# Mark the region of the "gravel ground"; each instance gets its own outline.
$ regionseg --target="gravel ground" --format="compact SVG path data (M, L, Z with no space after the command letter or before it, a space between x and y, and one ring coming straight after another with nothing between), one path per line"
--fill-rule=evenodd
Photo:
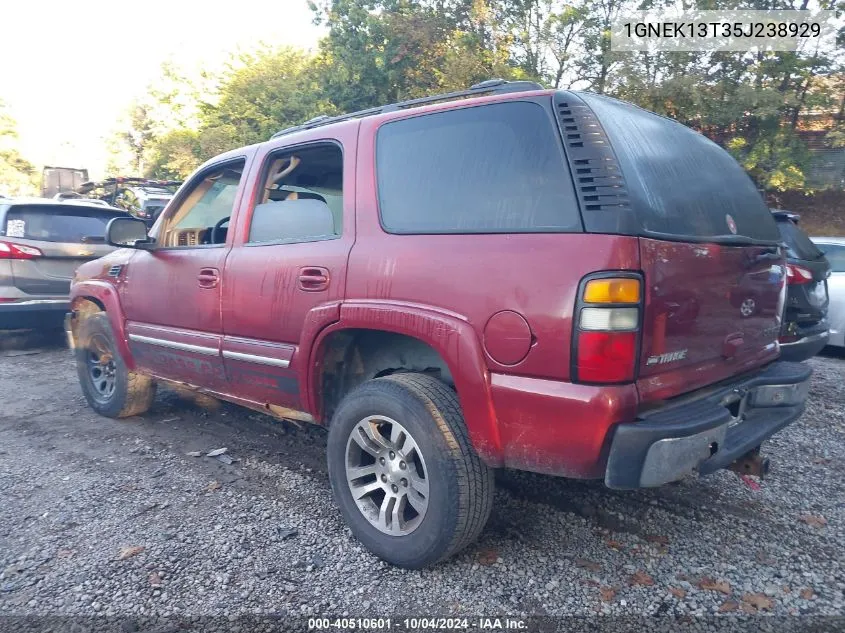
M515 472L501 473L493 515L480 541L454 559L424 572L392 568L367 553L353 538L333 506L324 463L325 433L319 428L298 429L232 406L209 409L162 389L152 412L121 422L98 417L84 404L69 352L55 345L0 353L0 616L39 615L149 617L262 615L317 616L646 615L737 617L741 615L826 616L845 614L845 442L845 359L827 356L809 361L815 371L808 409L803 418L767 444L773 474L754 490L729 471L653 490L622 492L606 490L600 482L580 482ZM235 463L187 455L225 447Z

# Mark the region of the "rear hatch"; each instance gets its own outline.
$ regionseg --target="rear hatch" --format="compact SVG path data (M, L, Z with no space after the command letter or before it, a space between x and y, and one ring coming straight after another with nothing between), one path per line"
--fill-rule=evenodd
M37 250L28 250L29 258L11 258L11 270L15 286L24 293L40 295L63 295L69 292L70 282L76 269L84 262L101 257L112 251L113 247L105 244L104 236L107 223L113 218L125 214L102 207L58 204L23 204L11 206L7 211L4 226L0 227L0 240Z
M665 399L711 384L767 363L777 356L777 342L785 281L785 268L778 230L766 205L743 169L725 151L701 135L680 124L625 103L595 95L579 94L598 119L602 129L592 134L606 135L608 148L598 153L620 175L606 204L596 206L593 220L588 205L583 214L587 230L633 234L639 237L640 265L646 283L638 385L642 401Z
M787 261L792 268L787 290L786 321L795 321L803 325L818 323L827 315L828 297L827 279L830 273L830 266L823 252L817 247L797 224L798 216L787 212L773 211L782 240L786 246ZM806 279L809 272L810 279Z

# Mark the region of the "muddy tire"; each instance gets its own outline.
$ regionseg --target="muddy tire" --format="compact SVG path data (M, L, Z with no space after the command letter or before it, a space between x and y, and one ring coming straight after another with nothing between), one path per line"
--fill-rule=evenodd
M98 413L104 416L114 418L123 418L145 413L152 405L155 395L156 383L147 376L129 371L118 351L108 317L104 312L89 316L80 322L76 335L77 343L75 351L77 372L83 394L91 407Z
M357 388L343 399L331 422L328 441L328 467L334 498L355 537L379 558L402 567L418 569L446 559L476 540L484 528L492 507L494 488L493 471L484 464L472 448L456 394L449 386L428 375L407 373L370 380Z

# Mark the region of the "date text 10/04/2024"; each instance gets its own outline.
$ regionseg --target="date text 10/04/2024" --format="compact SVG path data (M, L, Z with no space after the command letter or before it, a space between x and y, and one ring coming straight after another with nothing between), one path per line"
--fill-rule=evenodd
M309 618L308 623L308 630L369 630L373 631L384 630L422 631L427 630L527 630L527 621L517 618L498 617L468 618L456 618L414 617L401 619L381 618Z

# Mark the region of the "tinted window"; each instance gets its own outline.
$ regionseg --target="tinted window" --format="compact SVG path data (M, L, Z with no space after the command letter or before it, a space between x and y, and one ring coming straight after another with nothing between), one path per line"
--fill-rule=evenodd
M824 244L819 244L820 247L831 266L832 272L845 272L845 246Z
M44 241L77 243L102 241L107 223L119 214L96 207L85 207L78 205L57 206L43 205L23 205L12 207L7 211L5 229L5 236Z
M571 232L582 228L568 168L564 164L558 134L543 107L526 101L461 109L416 117L386 124L379 131L377 141L377 170L382 224L387 231L397 233Z
M793 258L811 261L823 257L823 253L796 224L789 220L778 220L777 224L780 234L787 247L787 256Z
M673 236L703 238L731 235L727 214L734 219L738 235L762 240L779 241L780 237L770 212L751 180L739 164L725 151L705 137L678 123L626 103L592 94L578 93L597 116L609 139L619 162L639 225L647 232Z

